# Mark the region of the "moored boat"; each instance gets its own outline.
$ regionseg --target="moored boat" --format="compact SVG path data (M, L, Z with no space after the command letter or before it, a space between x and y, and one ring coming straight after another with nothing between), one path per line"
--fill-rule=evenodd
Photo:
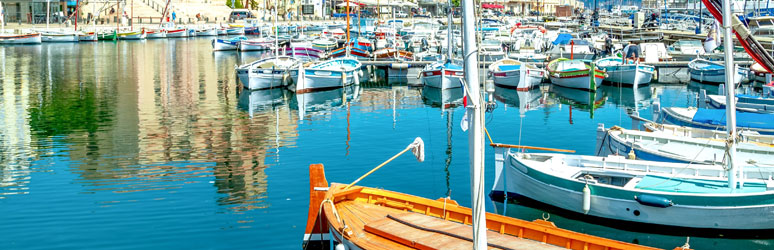
M286 51L286 55L294 57L304 62L315 61L320 59L324 55L324 51L312 47L311 43L291 43L290 48Z
M328 51L336 47L338 43L334 40L325 38L320 38L315 40L312 43L313 47L321 50Z
M359 81L360 72L358 71L362 65L359 61L353 58L342 58L324 61L313 65L311 67L291 70L291 76L296 85L295 90L298 93L338 88L350 85Z
M574 60L563 58L559 58L548 63L547 69L551 82L556 85L563 87L586 90L589 91L596 91L596 90L602 82L605 77L605 72L580 60Z
M654 109L654 114L659 115L653 120L667 122L676 125L715 130L724 130L726 126L726 114L725 110L697 108L691 107L687 108L669 107L659 109L660 111ZM764 134L774 135L774 114L765 114L741 112L736 111L736 125L738 128L745 129Z
M237 76L244 88L252 90L275 88L284 86L288 83L289 73L290 69L295 69L300 60L287 56L278 56L274 57L266 58L236 67Z
M218 29L216 28L204 28L196 31L196 36L217 36L218 34Z
M226 28L226 34L229 35L245 35L245 28L242 26L234 25L230 24L229 27Z
M164 30L162 29L143 29L146 35L146 39L153 39L162 38L166 38L166 34Z
M121 40L144 40L146 36L144 30L139 30L141 31L137 31L119 32L117 35L118 39Z
M234 37L226 39L213 39L212 42L212 46L214 51L218 51L237 50L238 46L241 41L247 40L247 37L241 36L237 36L239 37Z
M98 33L98 40L117 40L117 31L114 30L109 32Z
M725 66L719 63L711 61L704 59L698 58L691 61L688 65L689 69L690 79L701 83L718 84L725 83ZM741 81L742 78L741 71L737 70L734 79L734 83L737 84Z
M188 35L188 29L186 28L182 28L178 29L169 29L165 30L166 36L168 38L178 38L187 37Z
M458 88L462 87L462 78L464 78L464 72L462 67L451 62L446 62L440 61L428 65L421 71L422 81L425 86L443 89Z
M624 64L622 59L618 57L606 57L595 61L595 65L606 72L607 76L604 81L615 83L616 85L629 86L636 88L649 84L655 71L655 67L649 65L637 63L629 64Z
M241 40L239 43L238 48L239 51L258 51L269 50L273 49L274 45L273 39L267 38L258 38L254 39Z
M41 32L42 38L42 42L78 42L78 33L70 32L59 32L48 31L44 32Z
M98 36L96 32L87 32L85 33L79 34L78 37L79 41L98 41Z
M13 34L0 34L0 44L42 44L42 38L40 33L31 33L29 34L23 34L19 35Z
M546 75L544 70L540 69L533 65L528 63L524 63L511 59L501 59L489 66L489 71L495 85L508 88L514 88L520 91L526 91L538 87Z

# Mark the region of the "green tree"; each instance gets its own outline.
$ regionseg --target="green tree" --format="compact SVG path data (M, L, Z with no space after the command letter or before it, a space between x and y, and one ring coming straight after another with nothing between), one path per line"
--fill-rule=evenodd
M242 0L234 0L234 7L238 9L244 8L244 6L242 2ZM227 0L225 1L226 6L230 7L232 6L231 3L232 0Z

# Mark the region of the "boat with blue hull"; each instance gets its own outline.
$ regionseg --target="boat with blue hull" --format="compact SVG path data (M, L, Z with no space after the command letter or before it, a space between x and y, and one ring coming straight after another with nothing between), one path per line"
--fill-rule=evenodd
M774 99L757 96L738 94L740 95L736 95L736 109L740 111L759 113L774 113ZM717 109L726 109L726 97L719 95L707 95L706 101L709 107Z
M235 37L227 39L213 39L212 42L212 46L214 51L218 51L237 50L240 42L248 39L246 38L248 37L241 36L237 36L239 37Z
M690 79L701 83L714 84L718 84L725 83L725 66L719 63L711 61L704 59L698 58L691 61L688 65L689 69ZM734 83L738 84L743 78L741 71L737 69L734 78Z
M661 108L659 112L654 110L655 120L676 125L715 130L725 130L726 126L726 114L725 110L697 108L692 107L686 108L669 107L667 108ZM739 128L754 131L763 134L774 135L774 114L765 114L741 112L736 111L736 126Z
M353 58L341 58L321 62L306 68L300 66L294 70L291 70L290 74L296 85L295 90L298 93L339 88L348 86L359 81L359 70L363 64Z
M723 135L718 134L710 137L677 136L670 133L630 130L615 126L607 129L600 123L597 130L597 141L595 152L597 156L620 155L628 155L633 152L636 159L654 161L701 164L723 164L726 147L725 141L721 139ZM751 165L747 162L755 162L755 164L770 165L774 164L774 145L763 142L749 141L739 141L737 148L737 160L744 165Z
M557 154L530 154L514 152L499 146L496 150L495 181L490 197L504 197L524 196L583 216L598 217L631 222L679 227L732 230L769 230L774 226L774 217L769 215L774 208L774 191L770 187L773 183L767 178L774 173L771 167L751 167L743 168L745 178L735 192L731 192L724 177L726 170L719 165L683 164L636 160L629 160L619 156L604 157Z

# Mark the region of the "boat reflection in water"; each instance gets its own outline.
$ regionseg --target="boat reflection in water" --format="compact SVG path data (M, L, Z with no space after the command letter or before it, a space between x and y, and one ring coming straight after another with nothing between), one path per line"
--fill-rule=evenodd
M569 105L574 108L590 112L590 117L593 118L594 114L594 110L603 106L607 99L606 93L602 91L592 92L584 90L562 87L561 86L551 85L550 92L552 93L551 97L559 103Z
M359 99L359 93L361 89L359 85L351 85L346 87L322 91L318 91L303 93L296 93L294 97L290 98L290 108L298 110L299 120L303 120L307 115L307 111L311 115L321 115L330 114L332 110L346 105L346 103Z
M425 86L422 89L422 98L424 103L432 107L439 108L443 110L456 107L462 105L463 92L463 88L458 88L444 89Z
M286 98L288 91L283 88L271 88L273 89L255 90L251 91L249 90L245 90L240 93L237 105L238 109L245 111L252 117L256 113L271 109L272 108L283 103Z
M657 88L646 86L638 88L624 87L618 87L605 85L600 87L604 93L608 94L608 100L619 107L629 108L635 110L641 110L650 107L660 92Z
M526 91L518 91L512 88L506 88L495 85L494 98L499 101L505 104L506 110L510 104L510 106L518 107L520 115L522 118L527 111L536 110L542 107L545 103L547 97L540 88L536 88Z

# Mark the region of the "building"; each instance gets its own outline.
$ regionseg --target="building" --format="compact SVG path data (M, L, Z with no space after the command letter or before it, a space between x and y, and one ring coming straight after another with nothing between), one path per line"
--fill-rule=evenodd
M579 0L485 0L481 3L489 3L501 5L505 7L503 11L510 11L518 15L528 15L532 12L538 12L542 14L553 14L556 10L556 6L572 6L573 9L580 9L584 8L584 3Z

